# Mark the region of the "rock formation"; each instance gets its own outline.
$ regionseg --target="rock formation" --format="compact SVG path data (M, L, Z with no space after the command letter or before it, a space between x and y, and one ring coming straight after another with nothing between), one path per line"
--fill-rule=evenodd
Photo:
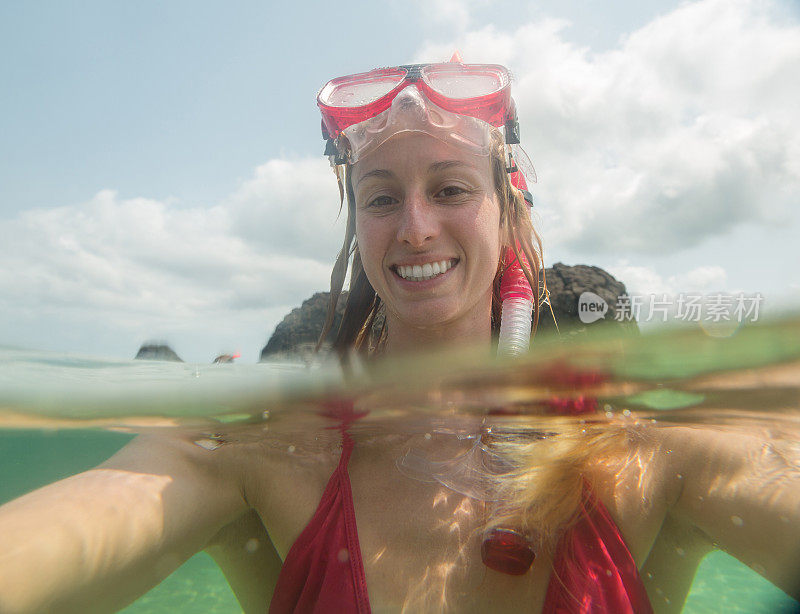
M625 301L626 290L624 284L599 267L583 265L568 266L557 262L552 268L546 269L545 273L553 314L547 306L542 304L538 331L544 333L554 331L553 313L562 335L575 336L591 327L604 326L614 326L626 332L639 333L636 322L619 322L615 320L619 301ZM293 309L277 326L273 334L261 352L261 360L308 356L312 352L321 332L327 311L330 293L318 292L308 299L298 308ZM608 306L605 316L590 324L584 324L579 317L578 306L579 298L583 292L592 292L602 298ZM336 331L341 321L347 294L343 292L338 304L332 331Z
M605 326L614 326L625 332L635 334L639 332L638 326L635 321L625 319L621 321L616 320L617 313L628 304L627 292L624 284L602 269L596 266L580 265L569 266L558 262L544 271L552 309L552 315L547 305L542 305L540 315L538 331L543 333L556 330L553 320L554 314L560 332L574 335L583 332L590 327ZM608 310L603 317L590 324L582 323L579 314L579 299L584 292L591 292L599 296L608 305Z
M163 343L149 342L145 342L140 348L134 359L145 360L159 360L179 362L183 362L183 360L167 345Z

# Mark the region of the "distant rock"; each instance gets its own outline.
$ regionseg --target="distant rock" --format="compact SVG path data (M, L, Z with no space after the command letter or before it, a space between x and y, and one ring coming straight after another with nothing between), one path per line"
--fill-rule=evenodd
M560 332L571 337L586 331L589 327L612 326L629 333L638 334L638 325L633 321L620 322L615 320L619 301L625 302L626 289L624 284L599 267L583 265L568 266L557 262L553 267L545 271L553 314L546 304L541 306L538 332L544 333L556 330L553 319L554 313ZM327 312L330 292L318 292L290 312L277 326L272 336L262 350L260 360L307 357L312 353L321 332ZM605 316L590 324L585 324L581 321L578 310L579 297L585 292L591 292L599 296L609 306ZM332 331L339 330L347 295L344 291L338 303Z
M551 306L553 310L552 315L547 305L541 305L538 331L543 333L556 330L553 319L554 313L560 332L575 335L597 326L614 327L627 333L638 334L640 329L635 321L624 319L620 321L616 319L617 312L628 303L626 286L603 269L595 266L579 265L571 266L557 263L545 271ZM608 305L608 310L603 317L589 324L581 321L579 310L579 299L584 292L590 292L599 296Z
M140 348L135 358L141 360L159 360L179 362L183 362L182 360L168 345L159 343L145 343Z
M312 354L322 330L325 321L330 296L330 292L318 292L302 303L301 307L293 309L277 326L273 334L261 352L260 360L264 361L271 358L298 357L306 357ZM342 296L338 302L332 331L338 330L343 315L347 292L342 292Z

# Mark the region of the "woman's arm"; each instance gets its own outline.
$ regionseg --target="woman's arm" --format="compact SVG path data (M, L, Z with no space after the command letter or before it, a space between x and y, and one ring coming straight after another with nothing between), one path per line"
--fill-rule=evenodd
M99 467L37 490L0 507L0 612L7 614L21 612L108 612L121 608L158 583L194 553L202 549L219 530L249 510L241 492L236 460L225 446L215 451L204 450L187 439L159 436L140 436Z
M713 544L734 556L768 579L796 599L800 598L800 463L800 436L774 438L767 427L756 429L700 425L688 427L666 427L663 453L669 451L673 458L670 468L682 482L680 493L670 512L701 530Z

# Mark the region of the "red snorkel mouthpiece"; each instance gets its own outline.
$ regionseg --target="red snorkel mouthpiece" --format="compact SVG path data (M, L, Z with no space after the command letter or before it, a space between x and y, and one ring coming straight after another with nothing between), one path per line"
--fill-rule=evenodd
M499 572L511 575L522 575L527 572L535 559L534 549L529 539L516 530L507 528L495 528L485 535L481 548L482 562L489 568Z

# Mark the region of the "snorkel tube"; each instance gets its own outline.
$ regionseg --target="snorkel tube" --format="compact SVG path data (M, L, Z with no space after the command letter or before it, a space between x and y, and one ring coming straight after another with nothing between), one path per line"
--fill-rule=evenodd
M504 260L507 264L500 285L500 297L502 302L500 330L497 350L499 356L517 356L527 352L529 347L534 296L529 282L523 270L528 264L522 251L517 244L518 258L511 247L506 248ZM535 558L533 540L523 529L510 526L495 526L486 530L483 535L481 547L482 562L492 570L511 575L521 575L527 572ZM489 454L489 464L502 465L502 461L493 449L494 437L490 426L483 426L480 440ZM524 175L517 170L510 173L511 184L522 192L527 205L532 206L532 197L528 191ZM489 516L495 515L503 501L494 500L490 507ZM498 473L502 472L502 467L498 466Z
M524 255L518 244L519 260L511 247L506 248L505 259L507 267L503 274L500 287L501 309L501 320L498 344L498 356L515 356L526 352L529 346L531 330L531 320L533 309L533 291L522 267L529 267ZM511 184L523 192L527 205L532 206L532 197L528 191L525 179L521 172L517 170L511 174Z

